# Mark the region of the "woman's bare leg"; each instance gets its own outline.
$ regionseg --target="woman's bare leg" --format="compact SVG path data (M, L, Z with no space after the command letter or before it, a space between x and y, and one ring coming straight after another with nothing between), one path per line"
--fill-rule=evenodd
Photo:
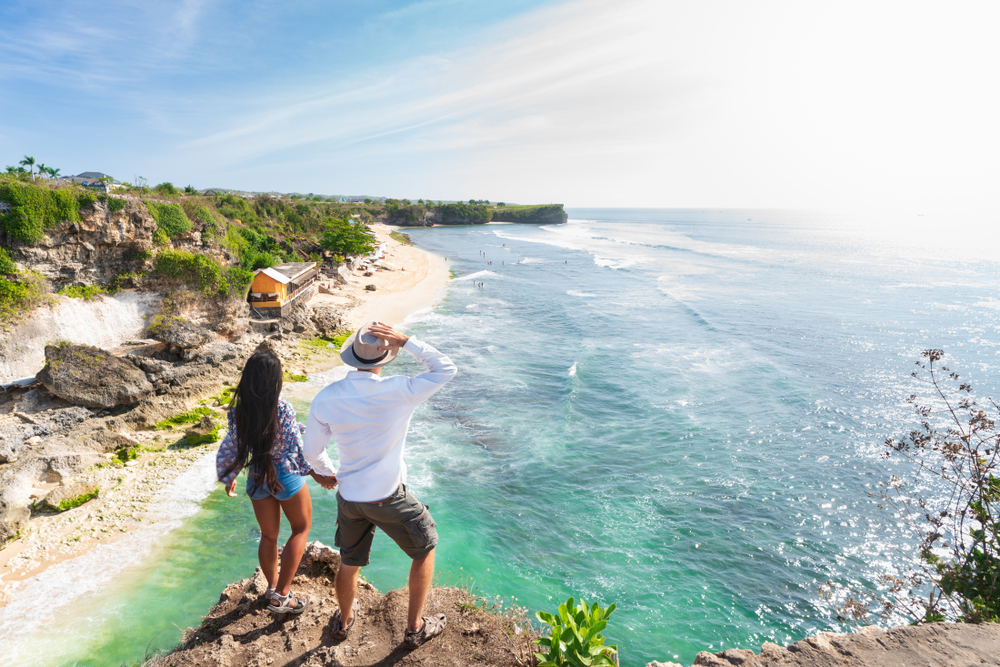
M274 588L278 578L278 555L277 544L280 528L281 508L279 502L272 495L260 500L252 499L253 508L261 533L258 551L259 564L270 588Z
M287 500L280 502L280 506L289 522L292 532L282 551L280 571L275 589L282 596L288 595L291 582L300 563L306 545L311 524L312 507L310 494L307 486L303 486L301 490Z

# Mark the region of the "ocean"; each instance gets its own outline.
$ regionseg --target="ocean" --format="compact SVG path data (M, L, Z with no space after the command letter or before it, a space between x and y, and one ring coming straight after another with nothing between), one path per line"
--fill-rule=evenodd
M568 224L419 228L406 231L417 245L447 258L454 275L442 304L409 320L407 330L449 354L459 367L457 378L416 412L408 439L409 487L432 508L441 538L437 560L440 583L463 583L485 596L548 612L570 596L617 606L605 635L620 648L623 666L640 667L652 659L691 663L697 651L795 641L821 630L845 630L816 592L826 580L859 586L907 569L917 540L870 496L889 476L910 474L906 464L882 457L885 437L903 435L916 423L906 397L928 388L910 375L922 349L943 348L948 365L986 397L1000 390L1000 266L994 252L945 225L931 235L923 219L767 211L570 209ZM256 526L246 496L230 500L218 486L198 506L171 519L178 526L112 561L92 557L89 588L49 577L47 585L66 603L19 626L14 604L0 611L0 649L17 665L119 665L178 642L180 628L197 624L227 582L249 575L256 564ZM380 533L366 577L382 590L405 585L407 559ZM314 503L313 539L333 544L335 499L311 483ZM305 422L310 396L298 391L293 404ZM419 373L413 359L399 357L393 372ZM343 371L311 377L313 392ZM185 483L202 489L209 465Z

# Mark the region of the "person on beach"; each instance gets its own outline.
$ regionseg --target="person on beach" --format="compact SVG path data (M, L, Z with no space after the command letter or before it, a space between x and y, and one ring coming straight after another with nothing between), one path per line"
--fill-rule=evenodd
M359 568L368 565L375 529L380 528L410 557L408 618L403 644L412 649L444 631L446 620L445 614L423 617L423 607L433 579L435 548L438 542L437 527L427 507L407 490L404 451L409 423L414 410L453 378L458 370L449 358L429 345L378 321L362 326L345 341L339 354L346 365L356 369L321 390L312 403L305 438L306 451L319 451L333 436L339 452L336 546L340 547L341 563L335 583L339 609L334 616L333 635L336 640L345 640L357 619L359 606L356 600ZM398 376L383 378L380 371L395 358L403 349L427 367L426 371L414 377Z
M228 431L218 450L216 464L218 480L225 484L229 497L236 497L236 478L245 467L248 471L247 488L261 535L258 550L258 560L268 586L265 596L269 611L276 614L301 614L308 606L308 598L291 593L290 585L302 558L311 525L312 506L309 491L305 484L305 475L311 475L327 489L336 485L332 464L324 449L312 456L305 455L300 427L296 422L295 411L289 403L279 399L283 377L281 361L272 352L256 352L247 361L229 407ZM282 511L288 520L292 532L282 551L279 576L278 541Z

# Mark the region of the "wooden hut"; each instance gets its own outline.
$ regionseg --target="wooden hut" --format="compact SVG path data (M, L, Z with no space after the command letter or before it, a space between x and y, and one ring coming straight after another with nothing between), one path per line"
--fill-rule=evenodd
M295 262L257 270L250 289L248 300L253 310L252 314L264 318L279 318L288 313L294 301L312 292L312 287L319 272L315 262Z

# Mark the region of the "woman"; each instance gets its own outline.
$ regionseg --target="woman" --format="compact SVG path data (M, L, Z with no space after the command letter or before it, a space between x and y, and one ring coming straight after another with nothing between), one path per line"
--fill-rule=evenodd
M268 609L275 614L301 614L309 604L307 596L297 596L290 591L290 585L303 555L311 525L312 506L309 491L305 484L306 474L329 486L331 479L317 474L303 456L301 431L290 403L279 399L282 383L282 367L279 359L271 352L257 352L247 361L230 405L227 434L217 453L217 477L226 487L229 496L235 497L236 478L242 469L248 468L247 489L261 533L258 551L259 563L268 583ZM282 552L279 576L277 543L282 510L290 524L292 532Z

